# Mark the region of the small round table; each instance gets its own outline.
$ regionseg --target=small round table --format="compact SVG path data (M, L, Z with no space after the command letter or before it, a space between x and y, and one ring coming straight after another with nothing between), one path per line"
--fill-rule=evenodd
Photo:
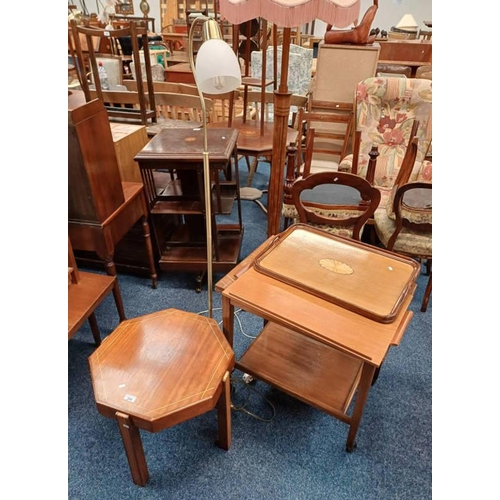
M143 486L147 483L149 476L139 429L157 432L207 412L217 406L218 420L218 447L229 449L231 441L230 388L230 375L235 363L234 353L215 320L192 313L174 309L167 309L158 312L123 321L102 343L89 358L90 370L95 399L100 414L117 420L121 434L134 483Z

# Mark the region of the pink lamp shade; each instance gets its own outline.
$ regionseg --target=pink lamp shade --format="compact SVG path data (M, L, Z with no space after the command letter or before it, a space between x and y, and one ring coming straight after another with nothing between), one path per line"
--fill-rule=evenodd
M319 19L338 28L344 28L358 20L361 0L220 0L220 14L232 24L240 24L253 18L261 17L280 27L290 28L310 22L315 19Z

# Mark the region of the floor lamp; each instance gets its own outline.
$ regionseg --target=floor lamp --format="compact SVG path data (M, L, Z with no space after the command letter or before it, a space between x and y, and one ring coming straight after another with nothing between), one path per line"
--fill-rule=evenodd
M343 28L358 20L361 0L255 0L244 2L240 0L219 0L219 14L232 24L240 24L254 18L263 17L269 22L283 28L283 48L281 69L280 86L274 93L274 115L273 152L269 183L267 208L268 212L268 237L277 234L280 230L281 211L283 198L284 170L287 143L286 138L290 105L290 98L291 94L288 89L288 66L292 27L298 27L317 19L336 27Z
M212 231L211 178L208 145L207 120L206 106L203 93L214 94L221 94L233 91L241 85L241 69L236 55L231 48L223 39L217 20L201 15L194 18L190 28L188 40L188 47L190 64L200 99L202 111L204 144L203 149L203 169L206 229L207 263L208 313L209 317L213 317L213 298ZM196 64L194 60L194 37L195 27L202 23L202 44L197 53Z

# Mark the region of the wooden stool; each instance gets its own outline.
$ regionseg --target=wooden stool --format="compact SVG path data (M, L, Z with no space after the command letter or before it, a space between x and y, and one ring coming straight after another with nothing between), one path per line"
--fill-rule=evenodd
M235 362L234 353L215 320L192 313L173 309L162 311L123 321L89 358L91 378L98 412L107 417L117 419L134 483L143 487L148 480L149 476L139 429L157 432L207 412L217 406L218 418L218 446L228 451L231 442L230 387L230 374Z

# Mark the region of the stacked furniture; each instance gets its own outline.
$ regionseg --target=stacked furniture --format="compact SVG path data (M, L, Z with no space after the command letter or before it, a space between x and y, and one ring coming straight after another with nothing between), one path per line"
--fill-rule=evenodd
M151 277L153 288L157 287L157 277L147 218L148 214L142 182L122 182L108 116L103 102L97 99L68 111L68 231L75 251L87 252L97 256L98 261L105 264L106 272L110 275L116 275L114 256L116 246L138 222L142 235L139 253L130 252L129 256L131 265L143 262Z

